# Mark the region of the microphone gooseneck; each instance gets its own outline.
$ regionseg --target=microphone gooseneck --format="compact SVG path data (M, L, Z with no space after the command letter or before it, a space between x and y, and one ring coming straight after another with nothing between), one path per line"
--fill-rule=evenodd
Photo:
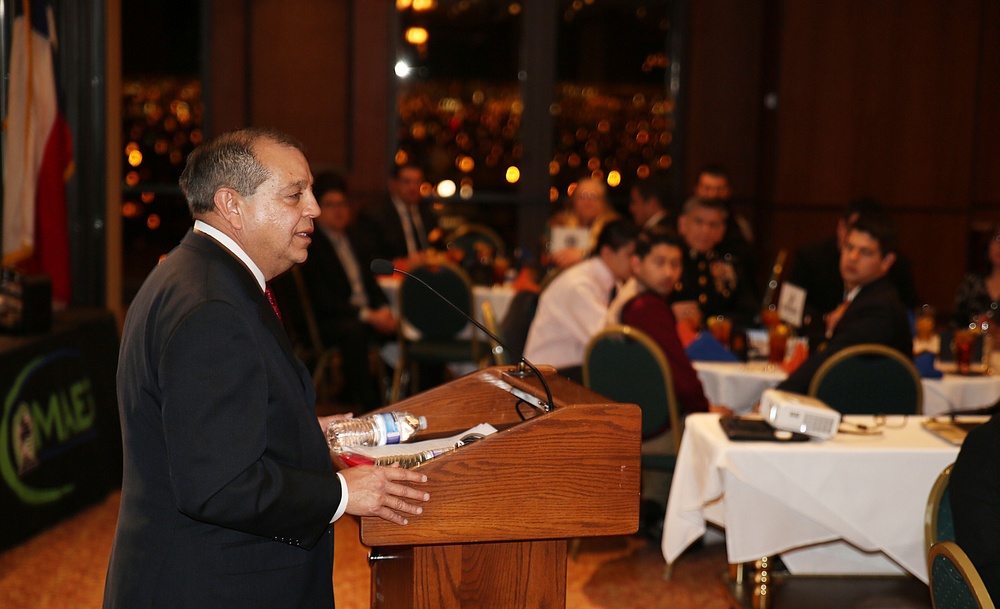
M473 317L469 315L423 280L415 275L394 267L390 261L383 259L374 259L370 265L370 270L377 275L389 275L395 273L400 273L415 280L450 306L480 330L503 347L507 351L519 357L519 371L523 376L523 367L527 366L539 380L546 394L547 403L540 405L545 412L550 412L554 406L552 393L544 377L536 367L521 354L517 353L505 344L502 340Z

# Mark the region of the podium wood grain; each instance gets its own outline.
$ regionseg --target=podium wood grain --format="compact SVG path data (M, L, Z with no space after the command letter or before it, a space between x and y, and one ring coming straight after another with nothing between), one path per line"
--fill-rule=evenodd
M539 382L514 376L510 367L487 368L393 405L385 410L403 410L428 417L425 436L457 434L485 421L501 431L419 466L429 479L421 488L432 494L422 513L403 527L375 518L361 518L361 541L372 548L373 607L565 607L566 542L567 538L634 533L638 526L641 413L636 405L615 403L546 370L556 407L546 414L522 405L527 421L520 420L510 386L544 398Z

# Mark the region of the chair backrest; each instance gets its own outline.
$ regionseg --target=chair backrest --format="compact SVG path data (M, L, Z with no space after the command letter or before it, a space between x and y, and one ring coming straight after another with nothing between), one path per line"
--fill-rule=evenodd
M537 309L539 293L528 290L520 290L514 294L500 323L501 336L511 349L510 358L512 363L523 354L528 333Z
M497 323L495 312L492 305L489 300L484 300L481 305L483 320L483 324L490 332L504 340L505 340ZM493 361L494 365L510 365L512 356L505 351L502 345L491 337L488 337L490 342Z
M604 329L588 342L583 363L583 374L585 386L600 394L619 402L638 404L642 412L642 433L644 439L654 436L669 420L674 438L674 445L678 448L683 430L683 423L675 396L669 364L663 352L654 340L638 329L623 325L616 325Z
M942 541L931 547L928 557L929 582L933 609L994 609L994 605L978 572L964 551L954 541Z
M460 250L460 265L470 276L474 283L486 285L492 284L495 280L493 264L496 258L505 258L506 247L503 241L497 232L487 226L471 223L459 225L447 238L446 245L449 251ZM484 267L479 254L480 248L484 247L490 254L489 264Z
M953 464L950 464L940 473L930 491L925 512L925 552L929 552L931 547L936 543L943 541L955 541L954 525L948 488Z
M810 384L809 395L816 397L843 414L921 414L923 402L923 389L920 376L911 360L894 349L878 344L861 344L846 348L834 354L819 367Z
M323 351L325 347L323 343L307 286L300 267L296 265L292 267L289 273L293 280L295 285L298 305L296 315L301 316L301 320L304 324L307 336L314 352L318 353Z
M429 290L411 277L405 275L399 287L399 303L401 319L418 331L422 339L437 340L454 338L469 322ZM422 280L468 316L473 310L473 295L471 283L467 274L456 266L447 263L419 264L408 272L414 276Z
M447 238L447 247L458 247L467 254L474 252L476 243L483 243L489 246L496 256L505 256L506 252L504 241L496 231L487 226L474 223L466 223L457 227Z

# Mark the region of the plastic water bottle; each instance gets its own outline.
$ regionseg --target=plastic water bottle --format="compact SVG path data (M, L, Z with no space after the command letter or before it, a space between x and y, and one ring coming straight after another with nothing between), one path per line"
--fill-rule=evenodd
M391 412L389 413L378 413L357 418L335 420L330 423L326 431L327 442L331 452L338 453L351 446L377 446L405 442L427 427L426 417L419 417L407 412Z

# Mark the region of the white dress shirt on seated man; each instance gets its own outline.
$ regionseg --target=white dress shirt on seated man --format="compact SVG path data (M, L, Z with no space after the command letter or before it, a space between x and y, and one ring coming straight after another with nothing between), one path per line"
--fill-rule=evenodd
M536 313L528 333L524 354L527 359L536 364L549 365L558 369L581 366L586 346L590 339L603 328L612 292L616 284L616 277L605 261L599 256L594 256L568 268L559 274L541 294Z

